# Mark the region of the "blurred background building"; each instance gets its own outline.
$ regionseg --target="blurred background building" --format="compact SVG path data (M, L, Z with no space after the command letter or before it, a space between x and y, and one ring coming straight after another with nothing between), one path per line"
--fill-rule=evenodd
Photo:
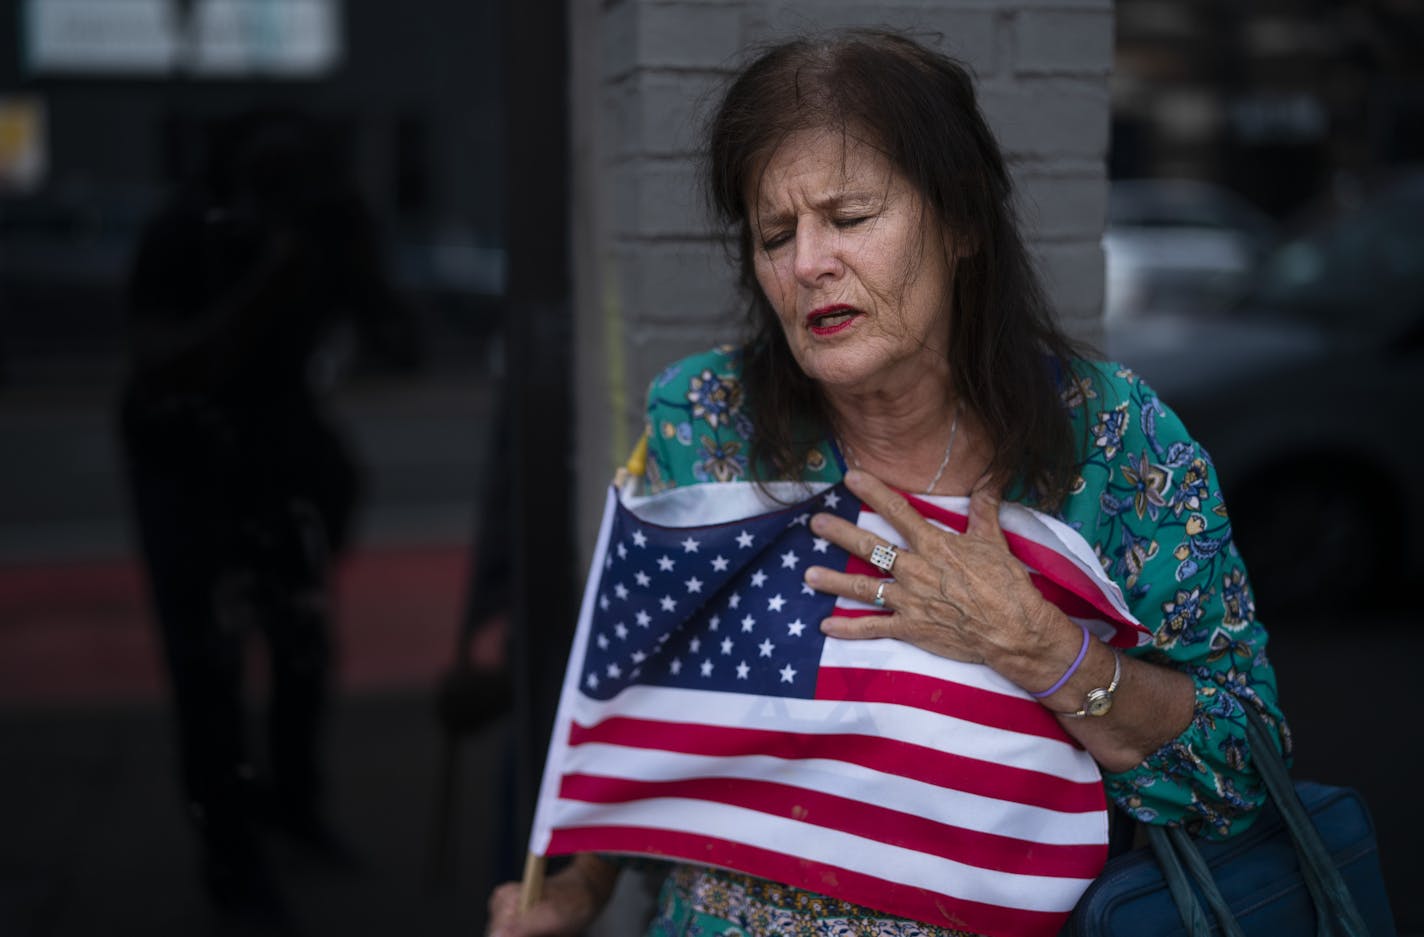
M643 386L667 359L733 337L738 308L721 243L693 195L699 111L750 42L826 26L892 25L934 38L977 70L990 117L1010 153L1036 254L1071 328L1146 375L1206 444L1220 467L1272 635L1305 774L1362 787L1374 804L1401 933L1424 934L1424 901L1411 888L1423 824L1395 755L1418 711L1407 666L1422 649L1409 585L1422 581L1420 444L1407 415L1424 403L1424 194L1424 0L922 0L882 4L849 0L625 0L538 4L507 0L3 0L0 4L0 740L7 761L0 853L0 934L88 934L117 919L148 933L203 934L207 921L180 822L158 663L122 482L113 421L126 350L124 293L141 231L172 189L205 165L216 126L252 108L303 112L333 140L380 234L379 260L413 322L421 355L404 371L378 367L348 330L332 333L311 369L368 479L352 551L337 574L339 700L331 740L337 813L370 862L357 878L302 877L304 911L321 932L478 930L495 850L509 851L506 723L470 733L452 815L438 813L442 734L432 699L464 629L481 492L493 465L530 441L495 442L509 377L566 397L578 415L532 421L572 479L571 540L585 552L606 477L637 436ZM569 248L546 284L565 298L533 297L508 251L543 238ZM1332 688L1365 680L1386 725L1368 734ZM564 171L544 169L536 126L550 119L565 126ZM510 193L542 170L566 214ZM458 884L432 876L434 844L450 849ZM568 90L550 103L528 77L543 68ZM528 346L547 341L569 356L554 374ZM509 322L527 324L521 348L506 347ZM432 831L441 821L456 827L445 844Z

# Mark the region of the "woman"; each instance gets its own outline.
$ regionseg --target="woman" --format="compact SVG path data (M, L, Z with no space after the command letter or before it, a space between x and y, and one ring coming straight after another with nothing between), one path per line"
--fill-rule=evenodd
M649 490L735 480L839 480L894 525L908 547L887 553L882 540L829 513L812 518L814 533L893 573L891 581L812 566L804 578L813 589L880 605L889 616L826 619L822 632L846 640L891 637L948 658L986 665L1034 697L1100 765L1111 798L1140 822L1181 824L1218 838L1247 828L1263 795L1245 748L1243 706L1256 706L1281 728L1272 669L1210 463L1169 410L1128 370L1087 362L1053 324L1011 215L1010 179L962 67L899 36L859 31L827 41L786 43L757 58L732 84L710 126L710 195L719 215L738 229L742 278L750 299L751 337L743 347L696 355L665 370L650 391L645 481ZM807 933L954 934L724 870L676 865L666 879L651 934ZM1008 551L997 521L1001 497L1056 515L1083 534L1154 640L1127 654L1098 641L1041 596ZM492 934L576 934L597 913L617 874L613 860L583 854L550 881L541 903L517 913L517 886L502 886L491 899ZM970 497L969 530L956 537L928 525L896 491Z

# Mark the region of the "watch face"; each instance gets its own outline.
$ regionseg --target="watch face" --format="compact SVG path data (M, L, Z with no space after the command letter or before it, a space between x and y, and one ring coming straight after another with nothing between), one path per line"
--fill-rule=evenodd
M1111 693L1104 689L1096 689L1089 693L1084 707L1086 714L1093 716L1102 716L1107 714L1112 707L1113 697Z

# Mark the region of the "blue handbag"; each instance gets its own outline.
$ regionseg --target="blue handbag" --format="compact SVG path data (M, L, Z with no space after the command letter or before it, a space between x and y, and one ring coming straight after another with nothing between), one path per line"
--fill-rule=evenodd
M1352 789L1302 781L1293 784L1261 716L1247 705L1248 741L1270 796L1257 822L1245 833L1222 842L1196 842L1180 828L1146 827L1150 849L1135 849L1112 859L1079 901L1063 933L1064 937L1126 937L1130 935L1205 937L1209 935L1291 937L1395 937L1395 927L1383 881L1373 824L1363 799Z

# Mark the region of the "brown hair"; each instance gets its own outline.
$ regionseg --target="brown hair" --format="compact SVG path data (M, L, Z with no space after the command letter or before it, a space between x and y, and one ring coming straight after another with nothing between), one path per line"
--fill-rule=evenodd
M823 397L793 358L775 313L756 281L753 253L759 249L746 201L769 157L786 137L799 130L832 128L874 144L913 187L942 226L973 251L957 261L952 298L954 314L948 353L954 392L988 431L995 451L987 473L998 488L1026 482L1044 506L1057 506L1075 480L1077 457L1070 419L1060 400L1057 381L1083 352L1054 322L1018 230L1011 203L1011 182L998 146L977 105L971 76L964 66L899 34L857 29L823 38L795 39L766 48L733 79L707 127L707 191L714 215L736 228L741 283L750 298L743 375L755 435L751 443L754 464L769 466L780 477L799 477L811 431L819 438L830 426Z

